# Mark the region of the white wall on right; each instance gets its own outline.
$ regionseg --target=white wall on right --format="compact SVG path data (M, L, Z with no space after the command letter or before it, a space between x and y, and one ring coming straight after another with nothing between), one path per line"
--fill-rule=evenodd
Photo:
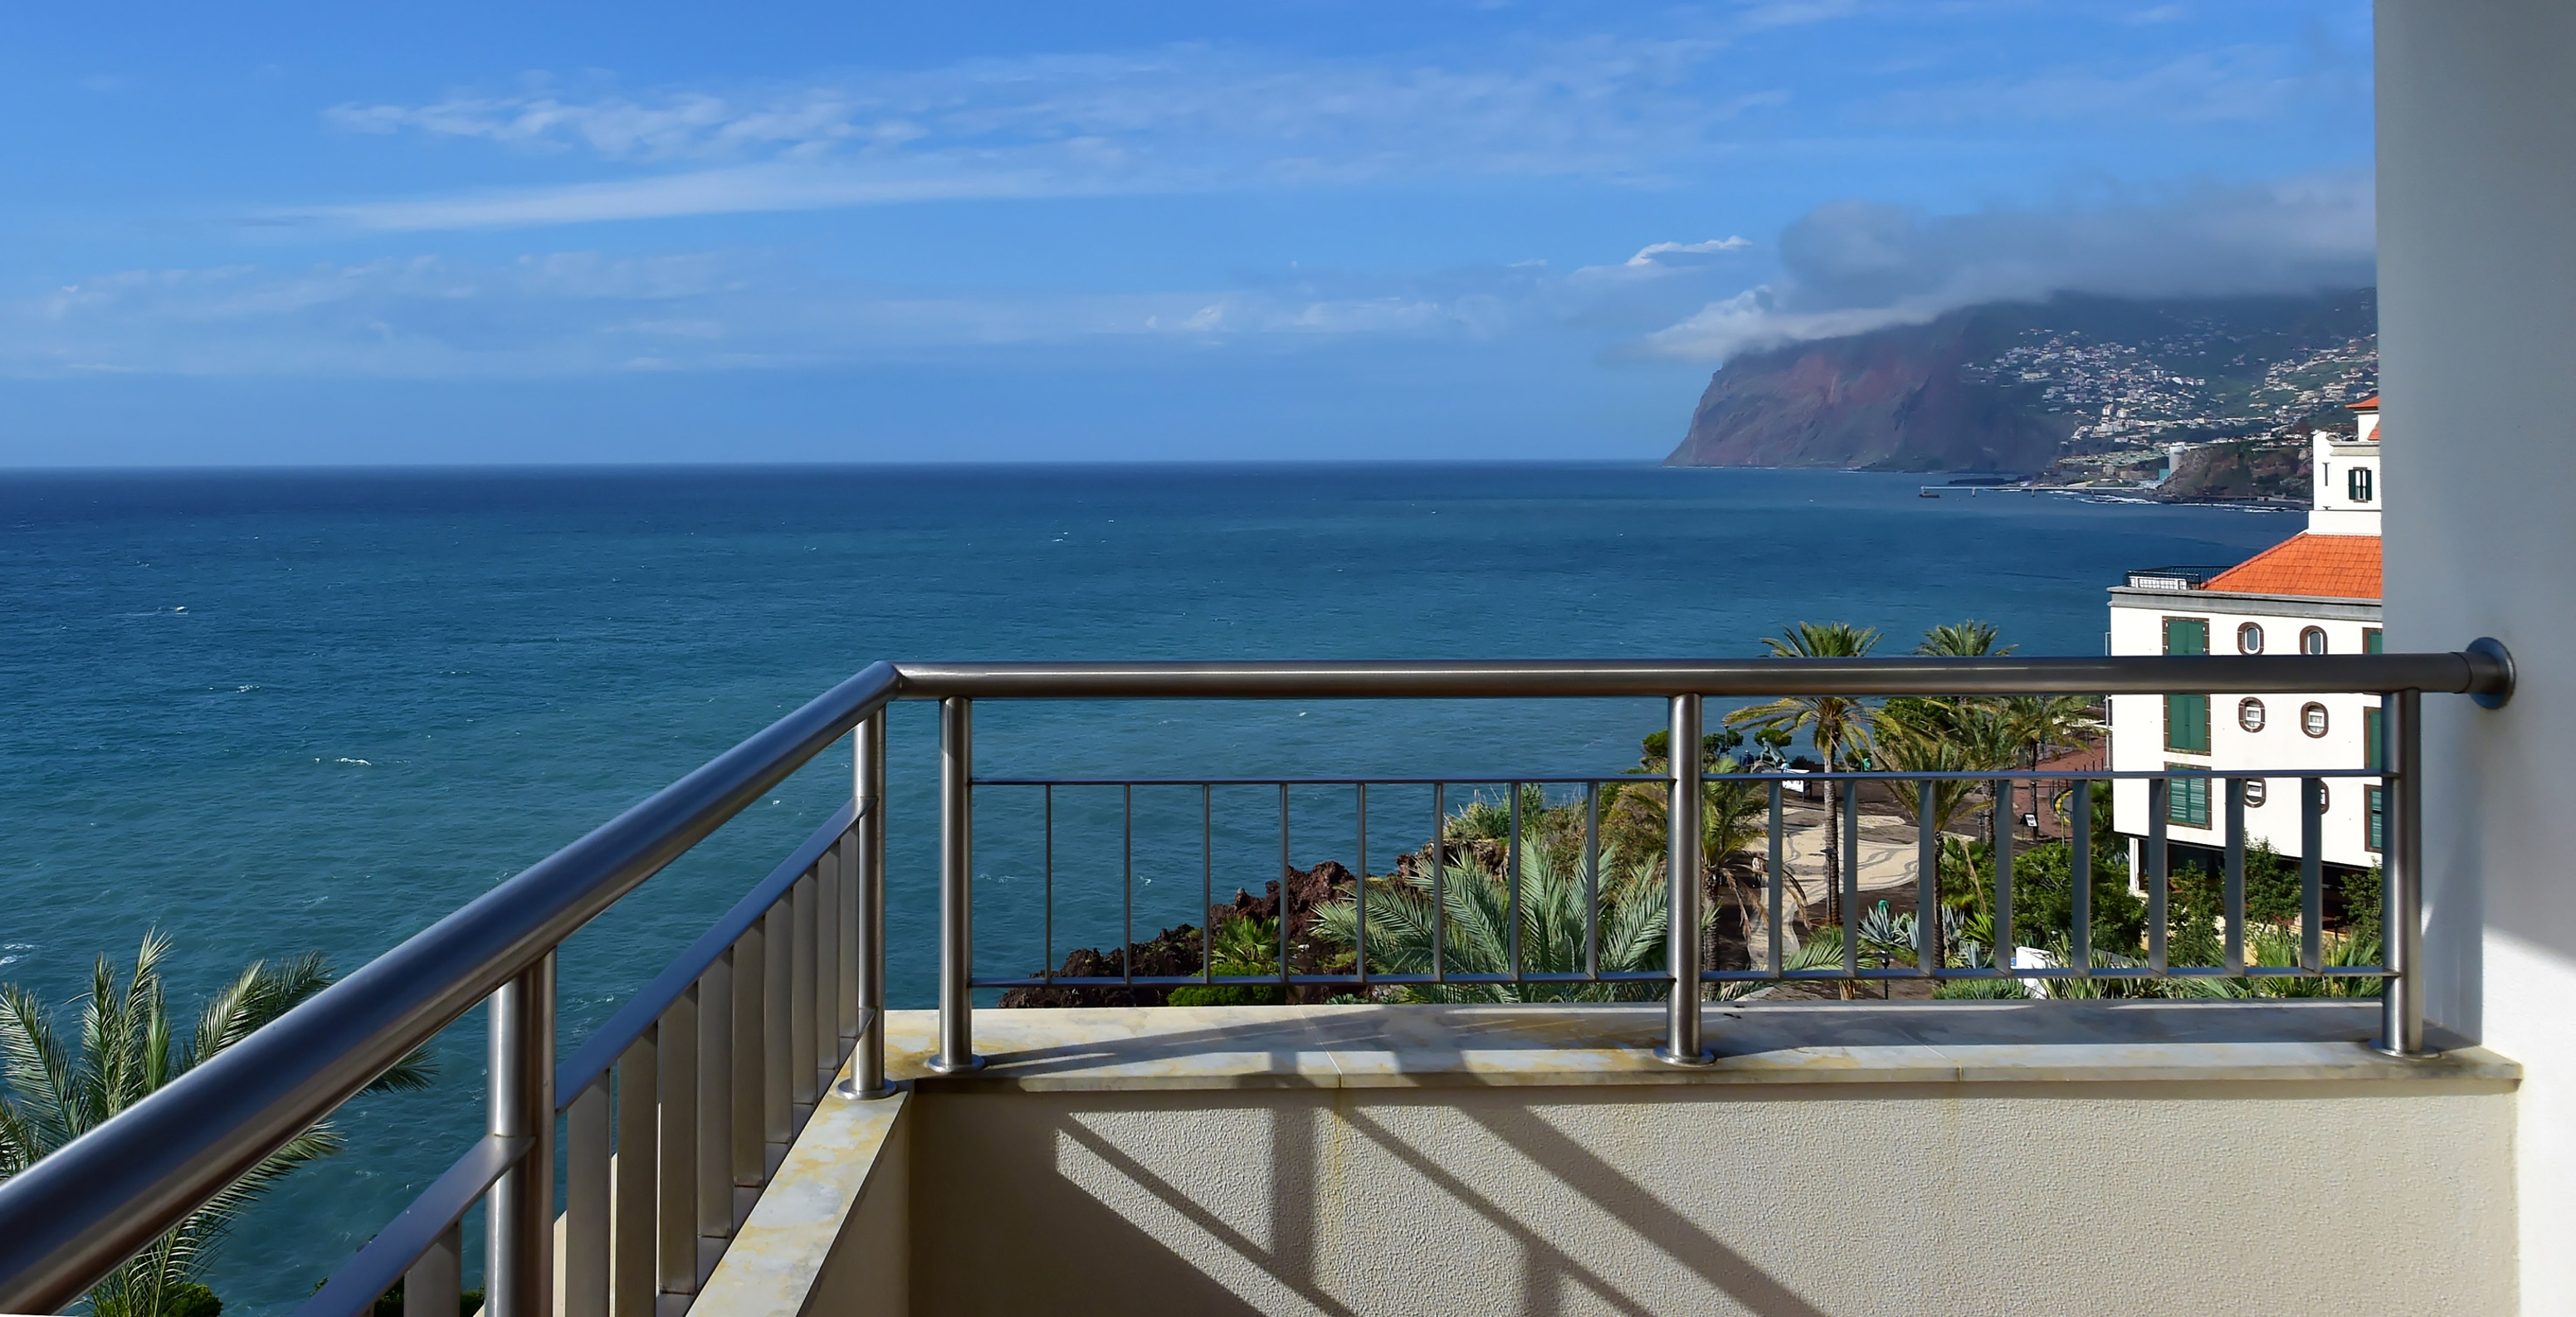
M2482 634L2502 639L2516 657L2521 684L2508 709L2489 713L2455 697L2427 697L2425 831L2431 1018L2523 1063L2516 1142L2522 1312L2576 1313L2576 861L2565 842L2576 723L2576 476L2565 419L2576 332L2576 7L2563 0L2381 0L2377 7L2378 203L2383 413L2403 442L2385 452L2386 636L2391 650L2451 650Z

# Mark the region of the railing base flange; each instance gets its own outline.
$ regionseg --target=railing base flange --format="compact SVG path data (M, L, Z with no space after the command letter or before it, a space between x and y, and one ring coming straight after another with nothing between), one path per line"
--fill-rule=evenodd
M2379 1042L2374 1041L2366 1044L2371 1051L2394 1059L2414 1061L2438 1059L2446 1054L2441 1050L2427 1048L2411 1051L2386 1046Z
M936 1074L949 1075L968 1073L982 1069L988 1064L987 1058L979 1054L970 1054L960 1062L950 1062L944 1059L934 1059L926 1063L929 1070Z
M843 1081L834 1085L833 1094L840 1098L864 1101L873 1101L891 1097L902 1090L899 1086L890 1081L882 1083L875 1090L863 1092L858 1090L851 1081Z
M1714 1051L1704 1049L1693 1056L1677 1056L1664 1044L1657 1044L1652 1051L1657 1059L1671 1065L1687 1067L1705 1066L1714 1064L1718 1058Z

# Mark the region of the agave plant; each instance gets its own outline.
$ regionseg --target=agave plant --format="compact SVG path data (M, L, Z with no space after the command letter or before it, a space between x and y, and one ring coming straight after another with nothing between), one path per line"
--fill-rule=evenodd
M41 1001L21 985L0 985L0 1180L5 1180L246 1037L330 984L334 973L317 952L278 964L254 961L204 1004L186 1041L175 1039L160 969L170 942L156 930L145 935L122 985L106 956L96 962L90 991L80 1000L76 1044L69 1044ZM326 1121L296 1136L109 1275L88 1296L93 1317L181 1317L217 1306L201 1279L214 1249L251 1204L295 1168L338 1151L342 1141ZM427 1057L416 1052L375 1080L369 1091L426 1088L434 1074Z
M1471 857L1441 864L1437 883L1428 868L1396 878L1369 878L1366 943L1372 973L1430 974L1434 963L1434 893L1444 914L1441 947L1447 973L1458 975L1512 974L1513 884L1499 870ZM1518 890L1520 969L1527 974L1575 973L1586 969L1586 889L1580 870L1543 847L1521 850ZM1612 861L1603 864L1597 928L1600 967L1606 972L1655 971L1666 967L1666 884L1654 863ZM1645 1000L1662 995L1661 982L1616 983L1485 983L1402 986L1399 999L1419 1002L1496 1002ZM1359 946L1359 902L1347 899L1319 907L1316 933L1326 943L1354 950Z

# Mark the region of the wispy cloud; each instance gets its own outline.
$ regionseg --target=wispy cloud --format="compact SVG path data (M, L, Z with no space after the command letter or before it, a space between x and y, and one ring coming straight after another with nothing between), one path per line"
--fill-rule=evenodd
M1485 338L1550 309L1543 273L1481 269L1423 278L1306 272L1229 288L1105 294L955 294L867 286L832 280L767 253L725 251L631 258L570 251L481 264L425 256L288 270L244 266L115 272L0 308L0 373L21 376L105 371L208 375L322 375L409 378L552 377L640 370L719 370L828 366L1043 344L1128 345L1123 350L1209 350L1251 340L1284 346L1374 338Z
M1985 301L2040 298L2067 291L2136 296L2230 295L2367 284L2375 278L2375 213L2369 177L2339 173L2258 186L2203 184L2155 198L1933 217L1874 202L1849 201L1820 206L1783 231L1781 280L1719 299L1643 340L1653 354L1718 363L1742 351L1932 319L1949 310Z
M460 94L424 104L344 104L325 116L342 132L488 141L511 150L569 157L587 172L641 168L667 172L554 186L308 207L300 215L378 228L473 227L977 197L1345 185L1458 177L1572 177L1649 182L1703 152L1719 127L1784 102L1787 93L1715 58L1726 43L1715 37L1599 38L1513 43L1473 60L1294 59L1248 50L1186 45L1134 55L1069 55L976 61L926 71L859 75L793 87L578 94L541 79L506 94Z

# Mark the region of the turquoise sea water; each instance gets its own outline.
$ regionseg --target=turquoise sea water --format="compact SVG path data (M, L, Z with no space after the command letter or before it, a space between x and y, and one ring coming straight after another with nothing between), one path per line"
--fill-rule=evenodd
M173 986L187 1003L248 959L317 948L357 965L874 659L1740 656L1792 620L1846 620L1883 627L1900 650L1933 623L1983 617L2028 653L2101 653L2106 587L2132 566L2235 561L2300 529L2299 516L2007 495L1919 500L1911 476L1597 466L1371 466L8 475L0 485L0 977L67 999L101 951L124 957L152 925L178 938ZM1661 715L1650 701L1548 704L987 705L978 715L979 768L990 775L1306 775L1617 771ZM234 1312L276 1311L304 1295L463 1147L479 1111L480 1019L471 1015L441 1040L438 1092L365 1100L343 1116L350 1151L292 1181L230 1245L215 1281ZM562 965L565 1045L577 1040L826 815L848 786L847 756L834 751L574 941ZM899 1005L930 1003L930 711L905 705L895 715L891 980ZM1075 798L1062 805L1055 949L1118 940L1114 812ZM979 968L1036 967L1035 848L997 798L994 841L979 853ZM1188 814L1188 882L1169 881L1170 838L1146 838L1137 931L1199 917L1194 801L1140 804L1145 823ZM1275 875L1277 798L1222 801L1220 890ZM1297 863L1350 856L1346 807L1300 798Z

